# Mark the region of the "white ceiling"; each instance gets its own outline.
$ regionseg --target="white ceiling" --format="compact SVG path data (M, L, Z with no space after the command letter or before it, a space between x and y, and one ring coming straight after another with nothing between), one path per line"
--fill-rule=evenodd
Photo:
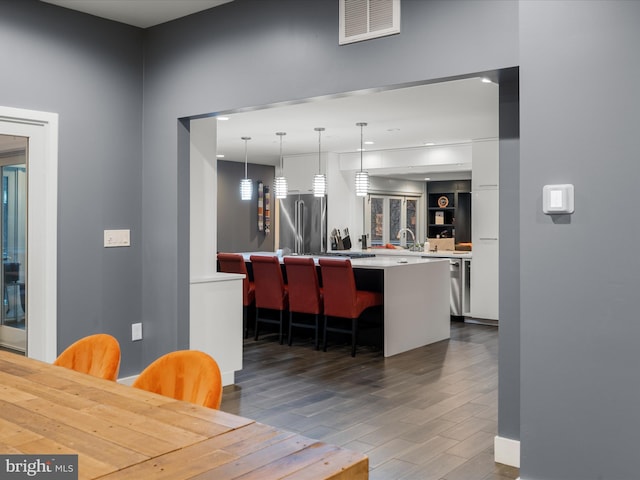
M41 1L123 23L142 28L146 28L218 6L234 0L41 0Z
M365 145L365 151L423 147L428 141L437 145L469 142L477 139L498 137L498 85L494 83L483 83L479 77L440 83L373 92L359 92L334 98L312 99L306 102L223 115L230 119L218 122L218 154L224 154L224 160L244 161L244 142L240 137L247 136L253 138L248 142L247 155L250 163L277 165L279 158L279 137L274 133L281 131L288 133L283 140L283 156L318 152L318 134L313 128L322 126L326 129L322 134L322 152L356 152L360 146L360 127L355 126L357 122L366 122L364 129L364 142L373 141L374 145Z

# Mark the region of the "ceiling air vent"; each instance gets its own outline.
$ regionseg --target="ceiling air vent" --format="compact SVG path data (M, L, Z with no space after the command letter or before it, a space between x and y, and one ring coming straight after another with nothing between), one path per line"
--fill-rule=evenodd
M341 45L399 33L400 29L400 0L339 0L340 14L340 21L339 44Z

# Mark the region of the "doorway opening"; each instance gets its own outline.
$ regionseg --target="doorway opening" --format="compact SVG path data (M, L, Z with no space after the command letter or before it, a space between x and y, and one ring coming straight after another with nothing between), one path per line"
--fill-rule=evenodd
M2 291L2 302L0 314L0 346L17 352L26 353L26 332L27 326L26 299L26 271L27 247L26 235L27 215L27 173L28 139L24 137L8 135L0 135L0 206L0 250L2 254L2 263L0 267L0 291Z
M5 339L0 341L0 346L4 343L32 358L52 362L57 357L57 186L58 114L0 106L0 139L8 137L22 141L23 159L1 158L0 167L2 171L2 205L0 217L3 264L0 274L2 297L0 317L0 328ZM5 337L13 335L20 336L19 343ZM19 150L19 147L7 148L0 151Z

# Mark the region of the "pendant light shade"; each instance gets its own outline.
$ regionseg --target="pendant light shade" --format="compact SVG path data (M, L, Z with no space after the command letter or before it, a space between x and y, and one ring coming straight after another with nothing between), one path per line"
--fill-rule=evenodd
M369 190L369 177L368 172L364 171L356 172L355 178L355 182L356 196L363 196L363 197L367 195Z
M356 172L355 179L355 187L356 195L363 197L367 195L369 191L369 176L367 171L363 171L363 129L368 123L360 122L355 125L360 127L361 131L360 159L360 171Z
M322 127L316 127L314 130L318 132L318 174L314 175L313 186L313 193L315 197L323 197L326 195L327 189L326 179L325 175L321 173L321 132L326 129Z
M282 144L283 136L287 134L284 132L275 132L280 138L280 175L275 177L274 182L274 192L275 198L279 199L283 199L287 197L288 193L288 186L287 181L284 175L283 162L282 148Z
M245 178L241 180L240 186L241 200L251 200L252 196L253 188L252 180L247 177L248 160L247 157L247 143L252 137L240 137L245 143Z

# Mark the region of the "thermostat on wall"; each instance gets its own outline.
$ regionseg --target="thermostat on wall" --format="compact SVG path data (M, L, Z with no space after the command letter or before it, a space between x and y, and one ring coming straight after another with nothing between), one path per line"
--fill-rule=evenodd
M571 184L562 184L558 185L545 185L543 188L543 212L548 215L559 214L570 214L574 212L574 186Z

